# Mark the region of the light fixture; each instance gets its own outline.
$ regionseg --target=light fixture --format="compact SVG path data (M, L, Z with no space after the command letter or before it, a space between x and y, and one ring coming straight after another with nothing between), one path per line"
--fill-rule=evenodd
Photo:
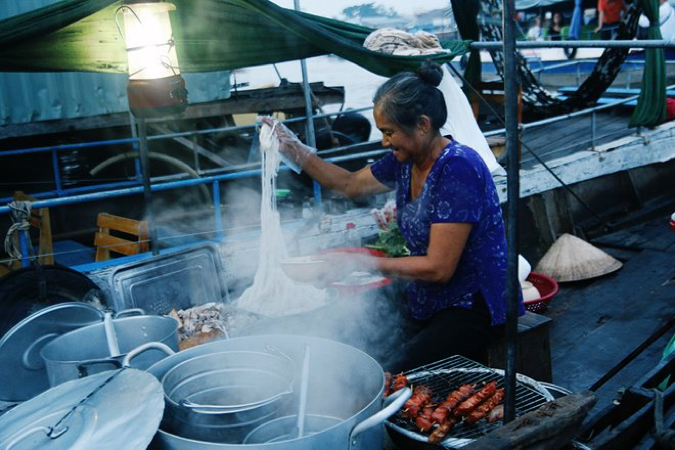
M130 109L135 116L140 118L157 117L179 113L187 107L187 92L183 78L181 77L169 12L177 9L172 3L148 0L140 1L127 0L116 12L123 12L124 26L124 37L128 59L129 80L127 91Z

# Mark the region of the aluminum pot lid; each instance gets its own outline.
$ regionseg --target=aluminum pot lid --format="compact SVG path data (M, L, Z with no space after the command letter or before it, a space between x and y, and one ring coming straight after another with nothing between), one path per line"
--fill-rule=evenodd
M0 417L0 449L85 450L104 448L117 449L144 449L149 445L159 426L164 410L163 393L161 385L155 377L143 371L129 368L113 371L108 371L80 379L70 381L53 388L26 402L19 405Z
M0 341L0 400L14 402L25 401L39 394L49 388L49 383L46 368L40 352L43 347L57 337L75 329L97 322L101 321L102 313L95 307L85 303L68 302L54 305L40 310L24 319L8 331Z

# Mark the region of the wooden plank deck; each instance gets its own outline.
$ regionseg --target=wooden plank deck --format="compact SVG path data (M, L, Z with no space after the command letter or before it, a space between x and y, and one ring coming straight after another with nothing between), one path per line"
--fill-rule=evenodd
M524 130L522 137L523 143L531 149L546 162L570 155L581 150L587 150L591 148L592 135L591 128L591 115L575 117L559 122L536 128ZM595 145L605 144L617 139L634 133L634 129L627 128L631 116L627 114L615 114L608 112L601 112L596 115ZM527 170L540 164L527 149L523 148L521 164L522 169Z
M551 327L551 346L554 383L574 391L588 388L675 316L675 232L669 231L666 216L594 240L595 245L630 242L633 251L622 253L627 259L621 269L613 274L593 280L562 284L559 294L554 298L546 315L553 319ZM629 387L659 362L663 350L673 333L672 327L615 376L597 390L599 400L595 410L608 406L622 388Z

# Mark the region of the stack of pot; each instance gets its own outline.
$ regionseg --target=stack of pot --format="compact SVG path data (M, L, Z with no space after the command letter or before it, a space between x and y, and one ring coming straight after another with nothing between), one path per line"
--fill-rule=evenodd
M0 400L8 402L24 402L51 388L68 381L121 366L121 361L127 352L147 342L161 342L173 349L178 350L179 340L177 332L178 322L168 317L144 315L143 310L127 310L114 315L110 312L104 312L86 303L74 302L53 305L38 311L18 323L0 339ZM155 351L146 354L134 362L133 367L144 369L166 356L163 352Z
M153 449L248 449L303 450L315 449L382 448L383 422L398 410L411 394L409 389L400 391L388 399L383 410L384 373L379 364L368 355L355 348L336 342L308 336L274 335L243 337L209 343L173 354L161 345L148 344L129 353L125 359L126 364L145 351L161 349L171 355L147 369L163 383L166 405L164 418L153 443ZM306 412L303 435L298 436L297 419L301 378L307 381ZM306 377L298 377L296 368L302 366L305 349L310 346L312 354Z

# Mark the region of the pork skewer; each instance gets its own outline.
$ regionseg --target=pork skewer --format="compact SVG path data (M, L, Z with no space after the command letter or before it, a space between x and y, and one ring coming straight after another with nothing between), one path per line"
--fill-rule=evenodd
M396 376L395 376L392 387L392 391L394 392L404 388L409 384L408 380L402 373Z
M423 406L427 404L431 399L433 392L428 387L424 386L418 386L414 388L412 396L408 399L404 405L403 410L404 415L411 419L415 419L418 415Z
M456 423L460 421L462 417L472 413L480 404L493 397L496 392L496 382L491 382L479 391L472 395L457 406L452 412L452 416L446 418L429 437L429 443L440 443L445 437Z
M444 402L439 405L433 413L431 417L435 423L442 424L446 419L451 411L459 404L469 398L475 391L472 385L467 384L461 386L456 390L449 394Z
M495 380L487 385L478 392L470 397L459 405L457 407L455 410L455 415L464 416L468 415L470 413L483 402L494 395L497 389Z
M384 375L385 379L384 390L383 394L385 398L389 396L392 392L391 388L392 388L393 379L392 378L392 374L389 372L385 372Z
M504 396L504 389L497 389L494 395L488 399L466 416L465 420L468 424L472 425L484 418L489 414L491 410L497 406L502 400Z
M505 405L501 404L495 407L492 411L490 411L486 419L488 423L492 423L503 420L504 416L504 406Z
M431 443L440 443L459 420L458 416L452 416L448 418L435 429L429 437L428 440Z
M432 416L435 410L435 405L433 404L427 403L419 414L415 420L415 423L421 432L426 432L430 430L433 426L435 422L433 421Z

